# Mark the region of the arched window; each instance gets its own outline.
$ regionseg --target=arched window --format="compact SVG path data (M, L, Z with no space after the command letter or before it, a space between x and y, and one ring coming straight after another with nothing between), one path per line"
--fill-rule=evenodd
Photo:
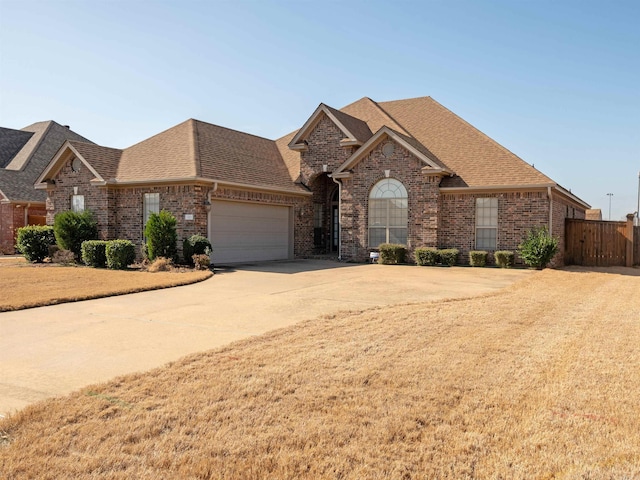
M407 244L408 207L407 192L402 183L394 179L386 178L378 182L372 189L369 198L369 248L376 248L382 243L390 243Z

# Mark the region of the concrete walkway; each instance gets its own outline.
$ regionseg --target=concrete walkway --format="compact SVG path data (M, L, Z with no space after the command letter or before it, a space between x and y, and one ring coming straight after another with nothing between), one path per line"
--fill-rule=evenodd
M475 295L493 291L535 273L527 270L483 269L341 264L328 261L303 261L271 263L220 271L206 282L176 288L19 311L0 313L0 415L49 397L64 394L93 383L104 381L118 375L151 369L191 353L215 348L231 342L326 314L393 304L418 302Z

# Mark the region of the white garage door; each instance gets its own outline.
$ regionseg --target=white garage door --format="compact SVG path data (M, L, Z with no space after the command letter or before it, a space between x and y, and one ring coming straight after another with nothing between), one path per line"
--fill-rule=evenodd
M272 260L281 260L291 258L291 247L290 207L259 204L221 201L213 201L209 217L209 236L213 249L212 262L217 265Z

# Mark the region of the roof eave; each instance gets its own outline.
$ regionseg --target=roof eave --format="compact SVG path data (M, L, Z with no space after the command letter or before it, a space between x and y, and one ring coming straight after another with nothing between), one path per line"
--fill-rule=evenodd
M106 182L105 185L116 187L127 187L152 184L156 185L179 184L204 184L222 186L227 186L231 187L270 192L286 193L296 195L309 196L313 193L299 190L265 185L260 185L246 184L217 179L206 178L194 176L192 177L185 177L169 179L152 179L124 181L113 179Z
M341 146L346 147L355 146L359 147L363 145L363 142L360 141L354 138L345 138L339 142Z

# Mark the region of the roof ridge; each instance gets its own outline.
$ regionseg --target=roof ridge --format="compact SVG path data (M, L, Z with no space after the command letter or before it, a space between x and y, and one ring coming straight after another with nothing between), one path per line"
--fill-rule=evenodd
M5 167L5 170L12 171L23 172L31 161L35 153L41 145L44 139L47 135L51 128L53 123L57 123L52 120L47 120L49 121L37 122L35 123L47 123L46 127L38 139L28 156L22 164L19 169L13 169ZM9 164L8 162L7 167L11 166L11 165L15 159L15 156Z
M222 126L220 125L205 121L191 118L190 120L200 123L220 128L225 130L243 134L264 140L270 141L275 143L276 140L258 135L227 127Z
M553 184L558 185L558 183L547 175L542 172L538 170L526 161L510 150L461 117L441 104L437 101L431 97L416 97L419 98L428 98L438 107L454 116L454 117L473 129L474 131L478 133L484 138L496 146L503 151L511 155L529 167L535 170L542 175L552 182Z
M405 128L393 117L377 102L368 97L364 97L374 104L382 113L384 115L397 125L397 126L403 131L398 133L403 133L408 136L415 139L406 128ZM389 128L393 128L390 125Z

